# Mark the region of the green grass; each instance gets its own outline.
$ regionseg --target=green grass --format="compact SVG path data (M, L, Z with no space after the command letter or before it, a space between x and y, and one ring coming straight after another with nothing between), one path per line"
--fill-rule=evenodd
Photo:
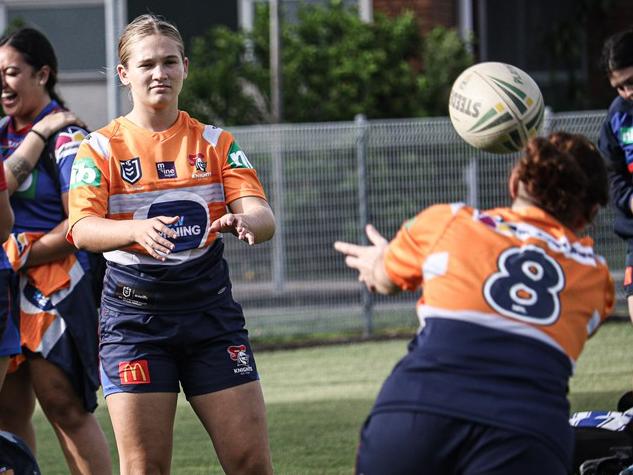
M382 382L395 363L406 351L406 339L277 351L259 352L257 358L268 409L269 428L275 473L284 475L349 474L352 470L359 429ZM633 359L630 354L633 343L633 330L629 323L613 323L604 326L588 344L579 362L569 391L573 410L614 409L619 395L633 386ZM222 474L207 435L182 397L177 412L172 470L175 475ZM39 459L44 475L68 474L54 435L39 410L35 418L38 441ZM115 444L105 405L102 401L96 413L108 437L116 465Z

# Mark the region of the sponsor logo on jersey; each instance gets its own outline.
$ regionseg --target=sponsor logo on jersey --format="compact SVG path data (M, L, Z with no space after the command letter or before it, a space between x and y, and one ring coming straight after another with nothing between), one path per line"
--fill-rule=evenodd
M120 166L121 178L125 181L131 184L135 183L142 177L142 173L140 161L140 157L134 157L134 158L120 162Z
M128 304L132 305L136 307L143 307L147 306L150 301L149 295L142 290L125 285L118 284L116 288L115 293L115 297L120 300Z
M178 252L189 249L198 248L201 244L206 231L208 220L208 213L207 209L197 202L188 200L171 200L154 203L150 206L147 214L147 218L151 218L157 216L179 216L179 220L175 223L168 226L176 232L177 238L171 241L175 244L174 252Z
M177 178L177 174L175 164L172 160L168 162L160 162L156 163L157 173L159 179L170 179Z
M252 169L254 167L252 165L244 153L239 147L236 142L233 142L229 150L228 155L228 162L231 168L248 168Z
M253 371L253 367L249 365L250 357L247 352L247 348L246 345L235 345L227 347L227 351L229 355L231 360L235 362L237 367L233 369L234 374L247 374Z
M144 359L140 360L126 361L119 362L118 366L120 382L122 384L149 384L151 381L148 363L148 361Z
M87 157L85 158L80 158L75 160L72 167L70 182L70 190L80 186L84 186L99 187L101 182L101 172L92 158Z
M620 134L621 140L623 144L629 144L633 143L633 127L624 127L620 130Z

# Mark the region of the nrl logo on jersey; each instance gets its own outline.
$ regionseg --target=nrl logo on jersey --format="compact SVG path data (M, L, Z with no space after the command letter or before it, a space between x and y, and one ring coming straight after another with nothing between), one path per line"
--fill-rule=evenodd
M121 178L128 183L133 184L137 182L142 176L142 172L139 157L136 157L129 160L121 161L120 164Z

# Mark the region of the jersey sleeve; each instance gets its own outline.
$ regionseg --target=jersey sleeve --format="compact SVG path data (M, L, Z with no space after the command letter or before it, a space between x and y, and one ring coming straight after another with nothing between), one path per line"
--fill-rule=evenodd
M426 258L432 251L434 246L454 216L451 205L436 205L426 209L413 218L405 222L393 240L389 243L384 260L385 269L391 281L397 286L404 290L413 291L420 287L424 282L423 269L423 264Z
M108 210L109 186L109 169L108 165L109 145L105 137L97 133L92 133L86 137L78 148L75 160L72 165L69 194L69 221L67 239L72 243L72 229L75 223L85 217L91 216L100 217L106 217Z
M77 126L70 126L56 134L54 150L56 161L59 171L61 193L69 192L70 185L71 173L73 163L80 145L88 132Z
M224 132L219 148L223 161L222 172L225 197L226 203L229 204L237 199L248 196L253 196L266 200L266 196L255 169L245 154L230 133Z
M631 199L633 195L633 186L631 182L631 175L633 171L633 116L624 112L614 112L603 122L598 143L599 148L608 165L607 169L609 178L612 203L627 216L632 216L631 207Z

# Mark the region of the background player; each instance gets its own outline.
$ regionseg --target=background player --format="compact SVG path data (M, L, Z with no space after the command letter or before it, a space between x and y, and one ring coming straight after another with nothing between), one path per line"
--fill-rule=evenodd
M599 149L607 162L608 168L611 197L615 210L614 232L627 242L627 252L625 266L624 285L630 318L633 322L633 29L614 34L605 41L602 53L602 64L611 85L619 94L611 104L602 126L599 141Z
M218 233L229 232L251 245L271 238L275 228L274 218L252 164L227 131L197 122L178 108L178 97L189 68L180 34L172 24L151 15L140 16L127 26L119 40L119 78L129 89L134 102L131 112L93 133L82 143L74 164L70 196L70 238L80 248L103 253L108 262L100 318L100 346L101 378L117 442L122 473L170 473L173 427L179 384L211 438L224 471L229 474L264 474L272 472L263 398L241 308L233 299L227 265L222 256L223 244Z
M8 375L0 394L0 427L22 437L35 453L35 435L31 421L36 397L56 433L71 473L111 473L109 450L105 437L91 411L96 408L96 391L98 387L97 356L96 307L92 300L87 259L65 241L67 198L71 166L77 147L87 132L79 126L67 126L77 118L66 111L55 91L57 76L57 60L51 44L41 32L24 27L0 39L0 72L2 79L2 107L6 117L0 125L0 155L4 163L15 219L13 233L4 245L6 254L2 262L10 265L20 282L11 298L20 305L20 333L9 327L17 352L22 347L23 354L13 360L15 371ZM45 148L50 144L52 150L50 155Z
M371 226L367 227L370 247L337 242L334 248L346 255L345 264L359 271L359 279L370 289L384 294L425 287L417 308L422 326L409 351L389 376L362 431L356 471L365 475L418 473L423 466L426 474L532 474L536 466L543 474L566 474L570 470L573 442L566 395L569 376L586 340L612 309L615 291L604 260L594 253L591 239L577 236L608 200L606 171L597 149L582 136L559 133L531 140L508 180L513 207L481 211L458 204L431 206L406 223L390 244Z
M0 388L1 390L9 363L9 357L15 354L19 353L19 340L12 344L8 334L5 341L4 332L8 326L10 301L10 290L11 270L7 265L5 269L0 268ZM8 237L14 224L14 215L10 205L9 196L4 170L4 167L0 167L0 241L4 242ZM12 328L16 328L13 324Z

